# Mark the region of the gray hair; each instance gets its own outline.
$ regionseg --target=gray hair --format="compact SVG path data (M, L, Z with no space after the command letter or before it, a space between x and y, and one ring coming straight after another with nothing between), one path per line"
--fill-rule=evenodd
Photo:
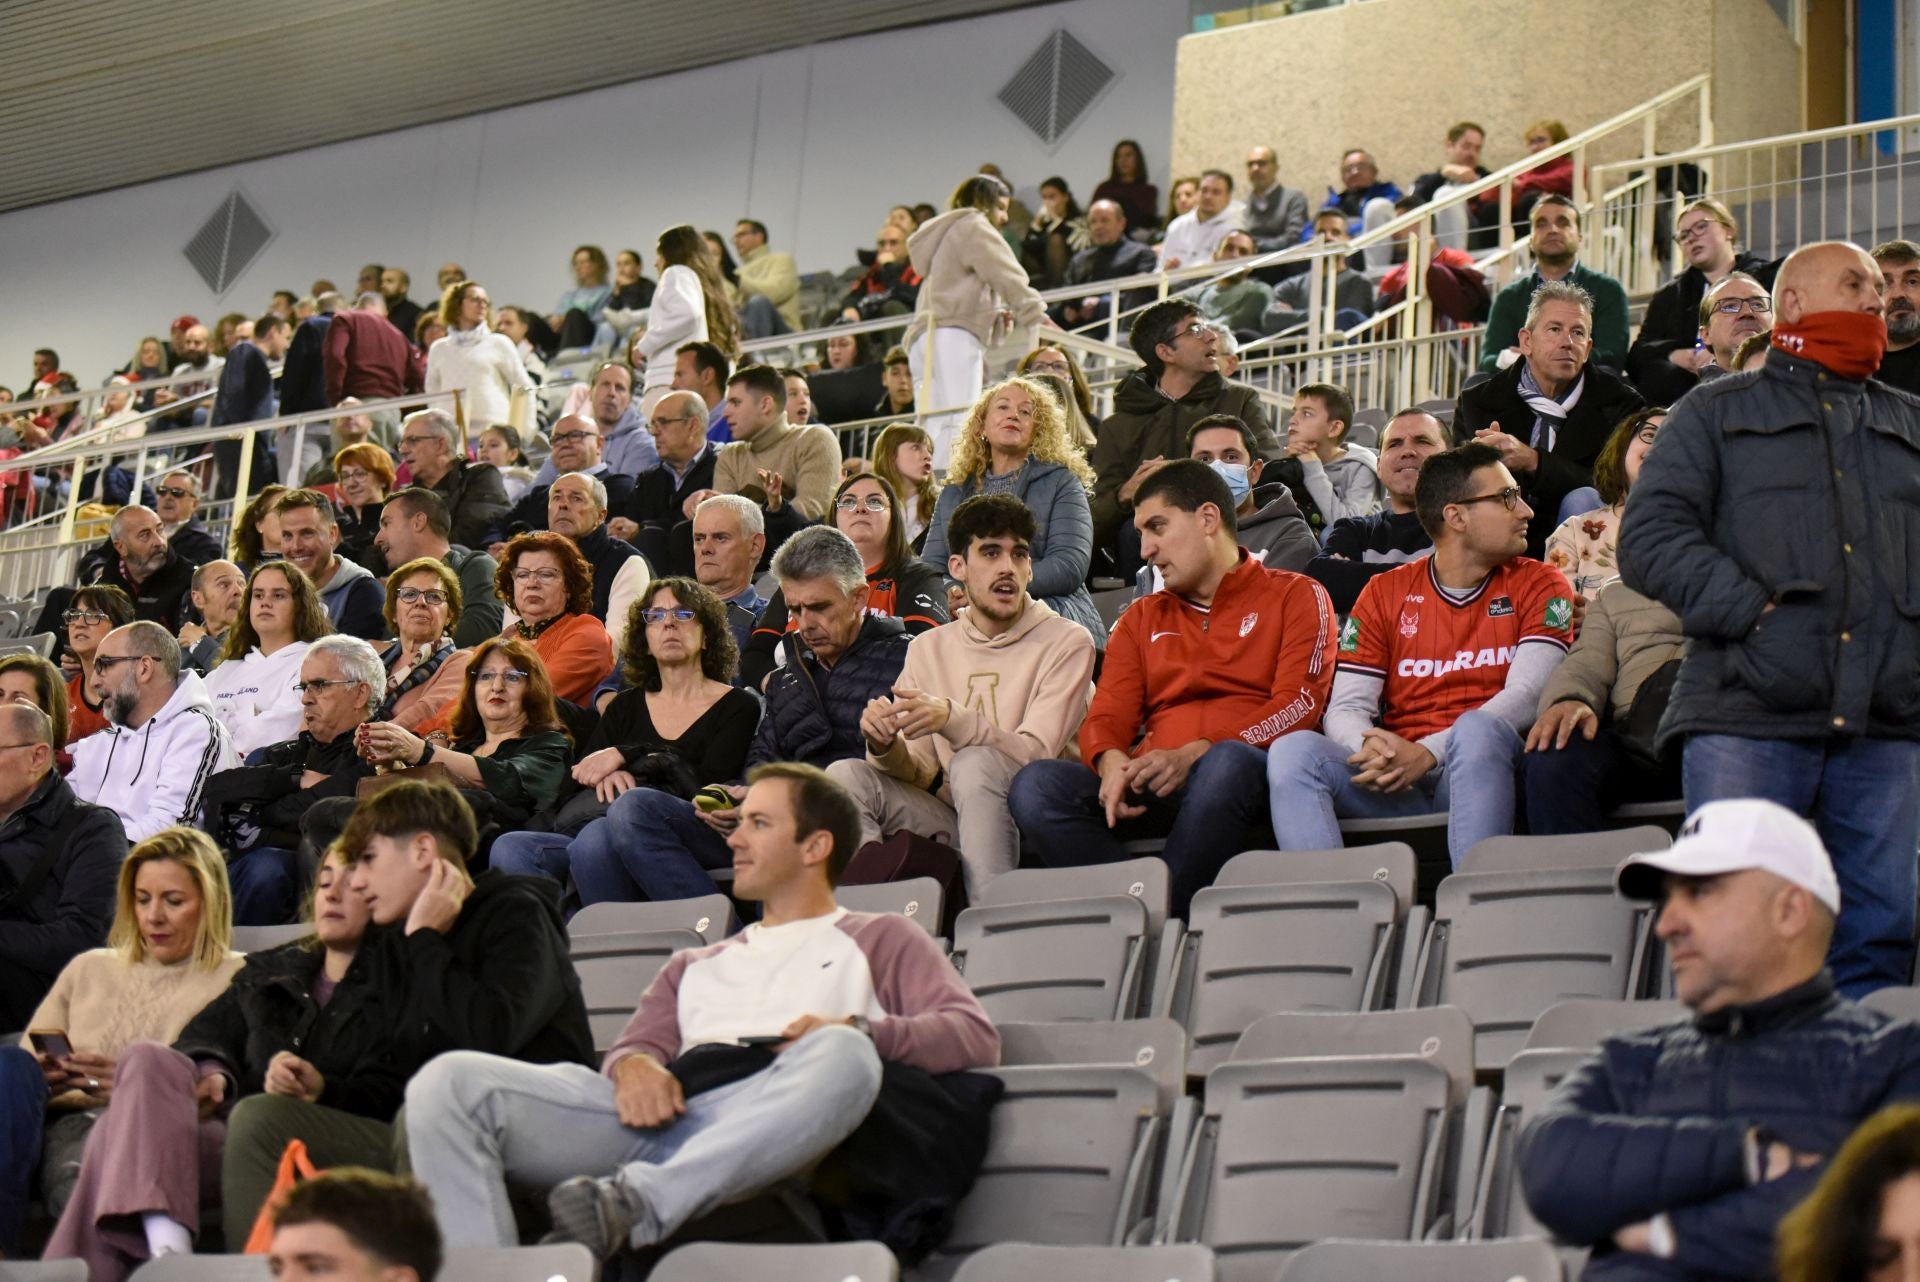
M386 307L384 297L376 291L366 291L358 295L355 300L355 310L364 311L376 311L385 315Z
M866 582L864 560L847 535L830 526L809 526L790 537L775 555L771 567L774 574L782 583L830 579L844 592L850 595Z
M196 498L202 496L202 486L198 475L190 469L175 469L162 474L161 479L163 481L174 476L185 478Z
M765 535L765 516L760 506L739 495L731 494L719 494L704 500L696 507L695 515L710 508L731 512L743 535L749 537Z
M317 311L323 313L337 312L344 304L344 297L338 290L329 290L318 294L314 300Z
M195 569L190 582L191 590L195 592L203 591L206 578L212 573L223 567L230 568L241 574L244 579L245 574L235 562L222 559L216 559L202 564Z
M1573 304L1580 308L1590 328L1594 310L1594 298L1586 289L1569 281L1561 280L1546 282L1537 287L1530 298L1522 328L1530 330L1534 327L1545 305L1556 302Z
M110 539L117 543L123 536L126 525L126 519L138 513L143 513L158 520L157 514L151 509L139 504L129 504L115 513L110 523Z
M178 641L163 625L149 621L135 621L116 630L126 637L130 656L141 656L153 658L170 683L177 682L182 668L182 653Z
M441 437L451 454L459 455L460 450L458 425L450 414L441 409L429 408L409 415L403 420L401 430L403 436L409 426L417 423Z
M27 743L44 744L54 748L54 734L51 720L44 711L30 703L0 703L0 717L10 722L13 731L24 738Z
M1237 354L1239 350L1239 342L1229 326L1219 321L1201 321L1200 323L1215 333L1218 339L1217 345L1220 351L1229 356Z
M608 493L604 484L598 477L584 472L575 471L556 476L554 484L558 484L559 479L576 478L586 482L597 506L603 513L608 511L609 507Z
M364 684L368 690L367 713L372 714L386 694L387 676L386 669L379 656L368 642L357 637L334 634L317 639L310 644L306 653L308 657L323 655L330 657L346 679Z

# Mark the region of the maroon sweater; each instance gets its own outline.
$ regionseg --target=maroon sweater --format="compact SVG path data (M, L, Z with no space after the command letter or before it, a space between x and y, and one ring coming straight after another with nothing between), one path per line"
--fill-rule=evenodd
M344 311L337 313L327 329L323 347L324 375L328 405L336 405L348 395L366 401L397 397L422 390L415 377L410 344L385 317L372 312Z

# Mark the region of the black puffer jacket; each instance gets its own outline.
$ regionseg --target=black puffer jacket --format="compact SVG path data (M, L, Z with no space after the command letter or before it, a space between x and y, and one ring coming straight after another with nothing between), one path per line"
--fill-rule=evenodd
M829 669L803 648L772 676L766 691L767 709L747 758L747 768L774 761L802 761L822 768L839 759L864 756L866 747L858 722L869 700L889 695L903 667L910 637L898 619L868 615L853 643ZM799 645L797 634L789 637L790 644Z
M1762 370L1726 376L1693 390L1672 410L1633 487L1619 537L1624 581L1678 613L1690 644L1660 731L1663 744L1682 734L1711 733L1797 739L1858 735L1920 739L1920 398L1875 382L1841 380L1812 362L1775 349Z
M1165 395L1144 368L1127 376L1115 391L1114 411L1102 422L1089 460L1096 473L1096 486L1091 505L1097 547L1111 544L1116 529L1131 508L1120 503L1118 493L1142 461L1156 457L1177 459L1187 457L1186 434L1196 421L1211 414L1236 415L1252 432L1260 455L1268 459L1282 454L1269 411L1252 386L1228 382L1217 373L1207 374L1178 402Z
M1612 1039L1561 1083L1550 1105L1527 1125L1518 1149L1520 1178L1532 1213L1558 1236L1577 1245L1599 1244L1584 1280L1753 1278L1771 1277L1773 1234L1779 1219L1810 1192L1825 1164L1757 1185L1748 1184L1747 1133L1760 1126L1796 1151L1831 1156L1859 1123L1887 1104L1920 1096L1920 1025L1893 1019L1836 995L1830 976L1824 975L1758 1003L1731 1007L1688 1021ZM1669 1216L1677 1247L1671 1260L1611 1250L1612 1233L1663 1213Z
M391 1002L383 1004L369 979L371 966L364 948L339 982L325 1007L316 1004L312 991L325 955L316 942L308 939L250 955L227 989L188 1023L173 1047L195 1061L216 1061L233 1077L240 1097L262 1092L265 1069L276 1053L290 1051L314 1065L326 1080L319 1104L382 1121L390 1121L402 1102L406 1077L390 1057L391 1020L396 1013Z

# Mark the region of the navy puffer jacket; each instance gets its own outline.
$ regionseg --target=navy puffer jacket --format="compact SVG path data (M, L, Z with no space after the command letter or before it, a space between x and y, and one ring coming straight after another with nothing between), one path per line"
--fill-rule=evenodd
M1729 1007L1692 1020L1606 1040L1600 1051L1562 1081L1551 1104L1528 1124L1519 1143L1519 1174L1533 1214L1564 1241L1597 1246L1584 1282L1618 1282L1623 1279L1753 1279L1770 1277L1774 1231L1780 1219L1812 1190L1826 1163L1756 1185L1748 1183L1747 1133L1758 1127L1796 1151L1831 1156L1860 1122L1890 1103L1920 1096L1920 1026L1873 1011L1836 994L1830 976L1825 974L1758 1003ZM1676 1244L1672 1259L1613 1250L1610 1235L1663 1213L1670 1218Z
M747 758L747 768L775 761L800 761L823 768L835 760L865 756L866 746L858 724L869 700L889 695L903 667L910 637L898 618L868 615L852 645L829 668L800 646L797 634L789 634L788 645L796 647L787 664L774 673L766 688L767 709Z

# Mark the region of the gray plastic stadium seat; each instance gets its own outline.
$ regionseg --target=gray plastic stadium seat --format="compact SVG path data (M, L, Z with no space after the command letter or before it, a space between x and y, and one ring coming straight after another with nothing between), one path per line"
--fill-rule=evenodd
M308 923L293 923L277 925L233 927L231 947L234 951L245 954L264 951L295 941L313 933L313 926Z
M589 1250L579 1243L555 1243L530 1246L447 1249L440 1277L465 1282L596 1282L597 1264Z
M1550 1005L1571 998L1625 999L1635 996L1647 965L1649 911L1614 892L1611 867L1520 872L1456 873L1443 880L1437 891L1435 917L1419 959L1413 990L1418 1005L1452 1004L1465 1009L1476 1025L1476 1064L1484 1071L1497 1071L1520 1047L1535 1018Z
M687 899L637 903L603 902L582 907L568 923L569 936L688 929L707 942L717 942L734 932L732 902L722 893Z
M999 1025L1002 1067L1107 1065L1134 1068L1153 1078L1158 1090L1157 1111L1168 1114L1186 1095L1186 1031L1171 1019L1142 1019L1096 1022L1012 1023Z
M0 1282L88 1282L89 1275L85 1262L76 1258L43 1261L0 1259Z
M50 658L53 652L56 639L53 633L40 633L20 639L0 643L0 656L18 653L32 654L44 658Z
M890 1250L879 1242L856 1242L813 1244L767 1244L719 1242L696 1242L677 1248L662 1258L649 1275L649 1282L787 1282L897 1282L900 1266Z
M1418 1240L1433 1223L1445 1148L1450 1084L1445 1069L1417 1055L1225 1063L1207 1075L1204 1116L1195 1143L1188 1149L1168 1233L1171 1241L1200 1241L1214 1248L1224 1282L1267 1280L1286 1257L1316 1239L1340 1236L1379 1240Z
M1913 987L1899 986L1880 989L1866 996L1863 1000L1863 1004L1897 1018L1920 1022L1920 990Z
M1114 1247L1042 1246L1020 1243L1003 1243L986 1247L967 1258L953 1278L953 1282L1091 1282L1214 1282L1217 1272L1214 1254L1209 1248L1195 1244ZM69 1282L84 1282L84 1276Z
M874 913L896 913L911 918L931 935L938 937L942 920L943 898L940 884L930 876L894 882L866 885L848 885L835 888L835 899L840 906L851 911Z
M1347 846L1327 851L1297 851L1249 850L1230 858L1213 880L1215 886L1277 884L1296 882L1355 880L1363 876L1386 884L1396 892L1399 924L1394 942L1395 965L1391 992L1398 994L1411 980L1415 948L1409 945L1423 939L1432 910L1415 902L1418 888L1419 859L1414 849L1404 842L1394 841L1368 845Z
M1680 1001L1576 999L1555 1004L1541 1013L1532 1026L1525 1041L1524 1049L1597 1049L1604 1038L1618 1033L1641 1030L1690 1018L1689 1009Z
M1376 1008L1385 1000L1399 903L1393 889L1382 881L1355 881L1209 887L1193 896L1180 963L1165 994L1156 996L1155 1014L1178 1018L1190 1031L1189 1074L1201 1075L1225 1060L1245 1028L1262 1015L1289 1010L1350 1012Z
M189 1255L167 1254L140 1264L130 1276L129 1282L271 1282L272 1277L266 1255Z
M952 960L990 1016L997 1022L1124 1019L1139 1013L1145 1003L1156 940L1179 929L1166 918L1168 869L1160 859L1144 858L1081 868L1014 870L997 877L957 920Z
M570 930L570 956L580 983L597 1054L609 1050L636 1010L643 992L677 951L706 946L705 938L689 929L645 930L580 934Z
M1631 854L1669 849L1673 841L1667 830L1650 825L1582 834L1558 836L1501 835L1482 839L1464 854L1458 872L1498 872L1572 868L1615 867Z
M1596 1052L1589 1050L1556 1049L1523 1051L1506 1065L1501 1101L1488 1142L1477 1195L1474 1238L1548 1237L1547 1231L1533 1218L1526 1205L1515 1167L1515 1147L1527 1121L1541 1110L1565 1075Z
M1466 1242L1396 1243L1332 1241L1316 1243L1295 1255L1279 1273L1277 1282L1459 1282L1560 1282L1565 1275L1557 1252L1545 1242L1534 1240Z

